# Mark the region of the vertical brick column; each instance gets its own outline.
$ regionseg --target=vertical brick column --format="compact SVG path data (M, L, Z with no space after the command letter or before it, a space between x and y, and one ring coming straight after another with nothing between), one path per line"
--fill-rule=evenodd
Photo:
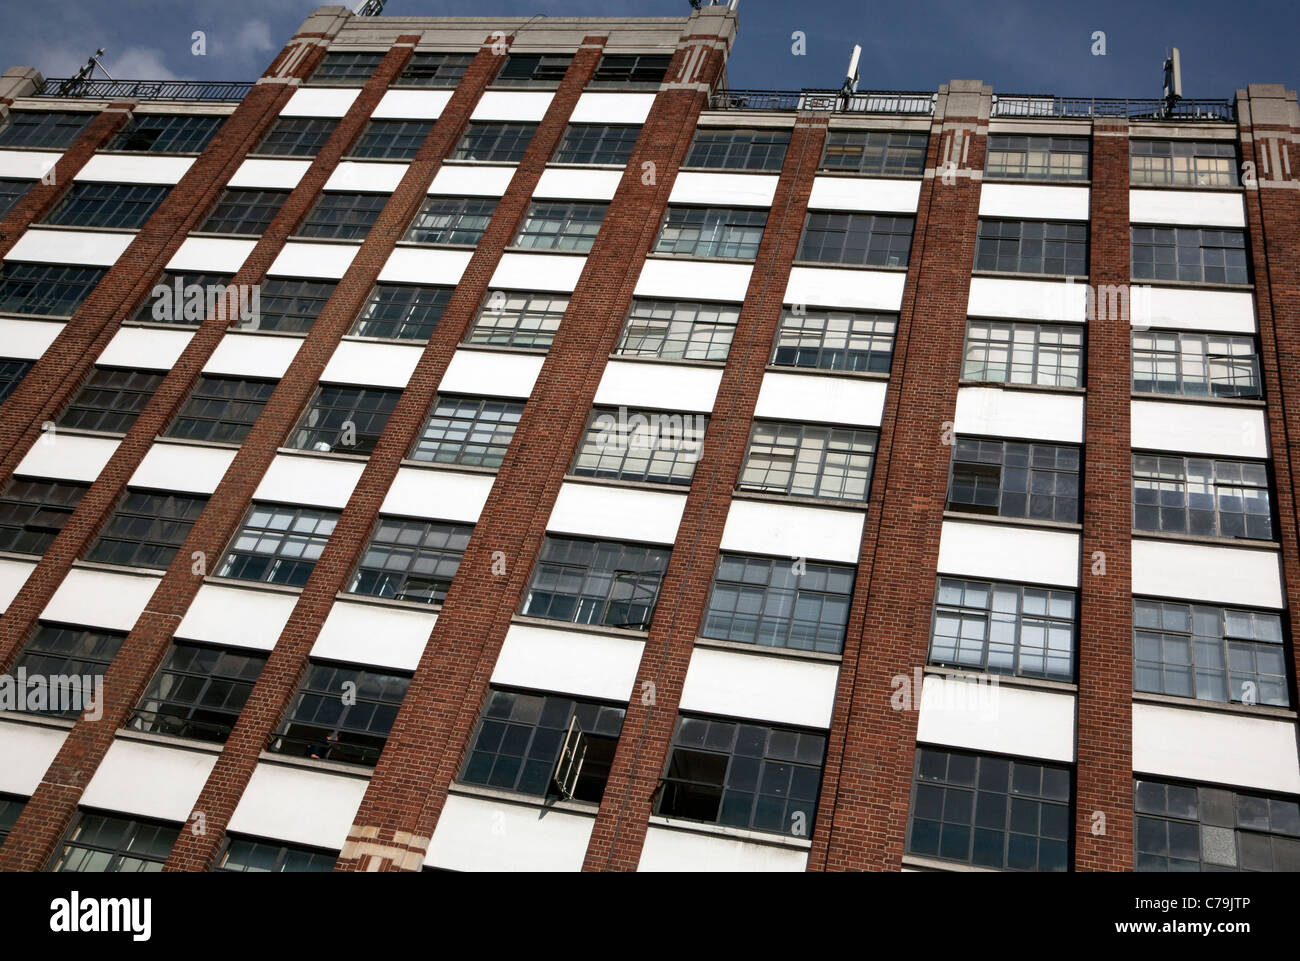
M845 645L809 868L829 870L898 870L901 861L913 770L920 692L912 690L902 710L892 704L899 676L911 683L914 670L926 662L940 537L951 450L943 441L951 427L961 366L991 91L977 81L955 81L939 90L885 406L863 549L855 595L866 597L866 610Z
M1127 311L1115 309L1130 298L1110 296L1110 292L1128 290L1131 276L1129 206L1129 132L1127 122L1097 118L1093 123L1089 248L1089 301L1087 344L1080 585L1079 596L1075 869L1083 871L1131 870L1133 861L1132 748L1131 452L1129 438L1131 383L1131 322Z

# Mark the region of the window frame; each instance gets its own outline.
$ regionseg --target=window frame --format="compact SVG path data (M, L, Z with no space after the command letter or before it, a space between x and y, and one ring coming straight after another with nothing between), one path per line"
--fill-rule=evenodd
M555 152L552 163L588 166L610 166L625 167L632 157L643 128L643 124L579 123L569 122ZM602 155L609 157L602 160Z
M956 435L949 460L948 483L944 510L973 515L1002 517L1031 522L1080 523L1083 495L1083 450L1077 445L974 435ZM997 466L997 503L992 510L985 510L978 499L955 500L959 464L970 468L966 474L976 476L971 493L976 496L981 488L980 477L991 480L991 466ZM1034 516L1035 497L1048 496L1051 509L1051 517ZM1024 490L1008 487L1008 472L1023 472ZM1036 489L1036 479L1049 475L1053 482L1050 493ZM1060 493L1060 482L1072 474L1075 479L1073 497L1068 491ZM1023 464L1008 464L1008 454L1018 454L1023 447ZM1023 511L1007 505L1008 498L1024 498ZM1062 503L1068 506L1072 500L1073 506L1068 518L1058 517ZM1051 451L1052 464L1034 463L1039 454L1045 455ZM975 446L975 458L962 458L963 447ZM985 451L992 453L995 448L998 452L997 461L983 456ZM1074 455L1074 471L1068 466L1070 453ZM1066 455L1066 466L1060 466L1062 455Z
M686 204L668 204L651 252L683 258L752 261L756 259L764 235L769 211L761 207L728 207ZM747 239L755 228L758 236Z
M841 210L809 210L806 214L795 258L796 263L868 268L906 269L909 265L916 220L914 215ZM862 246L850 245L855 238L861 238ZM877 241L881 237L886 242L882 248ZM905 246L901 246L897 238L905 238ZM860 257L853 254L860 249Z
M430 195L423 200L411 223L402 236L401 243L431 246L475 246L480 242L496 211L499 200L493 197L463 197L440 195Z
M889 375L891 368L900 314L882 311L830 308L805 308L797 314L787 306L783 308L773 344L769 365L797 370L819 370ZM843 340L843 347L826 347L828 333ZM809 350L813 352L813 363L799 363ZM833 331L832 327L837 321L846 322L841 331ZM878 350L876 345L887 339L888 351ZM815 344L804 339L815 332L817 336ZM821 321L820 327L810 327L809 323ZM793 343L783 343L783 338L793 337ZM852 345L866 343L865 349Z
M162 661L126 722L125 729L215 743L225 743L240 717L246 702L267 663L269 651L173 639ZM212 704L204 703L204 697L217 694L222 700ZM200 663L204 652L217 659L209 665ZM189 653L189 662L181 664L182 653ZM167 708L180 708L182 713L171 713ZM207 719L215 714L222 720ZM179 694L183 691L189 692L183 699Z
M242 236L261 236L280 212L290 192L279 189L243 188L226 187L204 219L194 233Z
M272 122L249 155L253 157L314 157L323 149L338 127L339 119L329 117L316 117L278 116Z
M600 627L647 631L654 616L672 550L671 546L655 545L606 538L580 537L549 534L544 536L519 607L519 615L562 623L586 624ZM618 559L638 558L642 564L652 564L657 558L661 559L660 569L598 566L602 560L612 556ZM634 577L624 599L616 597L621 592L621 577ZM559 616L551 614L552 607L564 607L566 603L573 605L567 615ZM574 577L577 581L577 594L560 590L566 580L572 585ZM575 550L589 552L589 560L574 560ZM648 605L638 600L638 591L651 596ZM593 620L586 616L597 613L593 603L599 607L599 619ZM541 590L548 582L556 584L556 590ZM623 612L619 620L609 620L620 608ZM644 610L641 619L632 620L633 613Z
M171 191L171 187L166 185L130 183L107 183L91 181L74 181L50 211L41 219L40 224L96 230L139 231L155 213Z
M474 529L474 524L386 514L380 514L371 530L345 589L345 593L423 604L440 608L455 577ZM406 565L398 568L391 561L406 555ZM379 540L390 527L393 531L389 540ZM417 572L417 567L432 565L431 572ZM418 581L430 582L426 588L412 587ZM436 537L442 537L442 543L435 545L429 542ZM374 563L382 556L382 562Z
M275 380L249 377L201 373L162 436L193 441L239 445L243 443L279 383ZM263 396L238 396L242 392L247 393L250 388ZM219 388L225 388L229 393L223 396ZM194 428L183 427L189 423L195 424ZM236 415L229 413L234 408Z
M682 169L760 171L766 173L779 173L784 164L791 138L791 128L701 126L696 129L694 137L682 165ZM712 163L710 153L721 147L720 163Z
M0 492L0 551L42 556L71 517L91 485L87 483L64 480L11 475L9 481Z
M470 121L448 157L450 161L473 163L516 164L521 162L535 135L538 126L536 122Z
M348 152L349 157L374 161L390 160L413 161L435 125L433 120L381 118L371 118L358 139Z
M1066 183L1091 182L1091 137L1085 134L1080 135L1005 133L989 133L987 139L984 178L991 181ZM1054 175L1052 162L1055 156L1069 158L1081 155L1083 159L1081 174L1077 174L1065 163L1063 173ZM1016 166L1023 172L1017 173L1008 172L1009 164L1005 162L997 167L992 157L998 153L1019 155L1022 161ZM1036 154L1041 154L1044 162L1031 166L1030 159ZM1024 141L1023 148L1010 141ZM1081 145L1083 149L1069 149Z
M1086 330L1084 325L1050 322L1041 322L968 317L963 344L961 381L968 382L1082 389L1086 382ZM1024 371L1023 353L1024 341L1017 341L1017 333L1031 332L1029 379L1017 379L1017 374ZM1006 341L995 341L991 336L978 341L971 340L975 326L982 326L990 332L1006 329ZM1006 354L1003 378L987 376L996 369L994 355L1004 342ZM985 354L982 367L972 371L972 353L982 349ZM1079 341L1077 346L1066 343L1064 337L1076 333ZM1077 359L1077 366L1071 368L1061 363L1072 355ZM1057 343L1044 342L1044 334L1057 333ZM1042 358L1055 355L1057 362L1054 366L1044 364ZM1071 369L1076 371L1073 383L1064 383Z
M929 132L899 130L893 131L829 129L818 167L819 171L843 172L865 176L918 179L924 175L929 142ZM856 163L829 163L831 156L848 158L854 152L858 153ZM879 151L879 163L872 158L873 151ZM899 159L891 158L891 150L897 154ZM854 142L859 136L863 140L860 145Z
M1131 353L1131 383L1133 392L1155 396L1171 396L1262 399L1263 389L1259 351L1254 335L1148 328L1132 330ZM1211 353L1211 347L1217 339L1225 348L1248 347L1249 353ZM1198 381L1189 375L1187 370L1197 359L1201 360L1206 375ZM1145 363L1150 368L1146 378L1139 379L1139 362ZM1214 377L1215 364L1229 373L1228 379ZM1171 339L1174 343L1174 350L1161 349L1160 339ZM1205 385L1205 391L1189 390L1188 385L1198 383ZM1243 363L1249 367L1244 380L1234 376L1243 370ZM1186 350L1189 343L1200 346L1200 352ZM1139 339L1147 339L1151 347L1139 347ZM1172 384L1173 390L1154 389L1164 384ZM1226 384L1228 390L1215 389ZM1149 387L1140 387L1141 383L1150 383ZM1160 374L1172 373L1172 378ZM1244 389L1236 386L1245 383Z
M376 282L349 331L349 336L399 341L428 341L436 329L455 288L443 285ZM380 309L400 310L401 318L375 318ZM366 325L373 325L377 329L386 331L390 325L393 333L377 333ZM386 303L384 295L398 295ZM421 297L429 297L429 302L421 302ZM436 311L431 321L426 317ZM405 295L405 300L397 299Z
M591 412L568 473L572 476L675 486L689 486L692 482L708 425L708 416L702 413L657 411L646 408L611 407L598 405ZM649 438L653 428L653 438L644 446L638 438ZM614 445L600 441L613 437ZM632 466L644 459L642 467Z
M86 561L130 567L167 570L185 542L210 498L206 495L128 487L84 556Z
M80 852L82 859L79 863L84 864L87 856L95 854L108 855L104 868L96 869L96 873L160 873L179 835L182 825L173 826L164 821L136 816L126 817L116 814L78 807L75 815L51 857L47 870L52 873L86 873L64 867L74 852ZM91 819L99 819L107 828L112 821L127 825L122 834L123 840L112 845L84 842L79 845L75 842ZM166 853L142 855L136 845L144 831L152 831L157 842L172 836ZM141 866L132 870L124 870L124 865L138 862Z
M1133 531L1145 534L1178 534L1235 541L1248 540L1275 542L1277 534L1275 527L1273 487L1274 479L1266 461L1220 457L1205 457L1176 453L1133 450L1132 455L1132 515ZM1223 533L1221 499L1226 495L1219 493L1221 488L1261 492L1267 508L1267 537ZM1192 462L1209 463L1213 497L1214 532L1207 534L1199 534L1191 530L1193 508L1190 493L1204 497L1204 492L1189 492L1189 466ZM1233 482L1229 476L1220 485L1218 477L1220 464L1226 466L1230 474L1232 468L1254 468L1263 473L1263 483ZM1182 508L1175 504L1163 505L1158 502L1165 499L1161 494L1169 484L1181 484ZM1181 530L1167 530L1162 523L1165 509L1172 511L1181 510L1185 518ZM1142 526L1139 522L1138 507L1155 508L1157 519L1156 527ZM1246 511L1247 495L1241 494L1243 508L1241 512L1243 531L1249 531L1248 517L1261 516L1260 512ZM1140 489L1157 491L1154 504L1138 505L1138 493ZM1139 461L1143 459L1156 461L1155 472L1148 468L1139 471ZM1172 468L1174 462L1181 462L1181 474L1165 476L1165 471ZM1139 478L1158 483L1153 486L1138 488ZM1203 513L1205 508L1195 508Z
M741 304L649 297L634 297L613 354L638 357L653 356L661 359L718 363L725 362L729 354L738 322ZM654 351L647 351L637 347L630 349L634 338L640 346L657 337L659 341ZM685 325L686 339L673 336L674 330L680 330ZM707 340L696 342L696 332L708 332ZM719 320L701 320L700 315L711 313ZM679 353L668 345L679 342L683 345ZM692 317L688 321L678 317L683 311ZM667 317L656 317L655 313L668 311ZM723 331L726 335L724 341L717 336ZM660 327L663 333L656 333L655 327ZM702 346L704 356L698 356Z
M780 494L788 497L838 501L865 505L869 500L879 446L879 429L855 425L839 425L760 418L753 420L736 490ZM816 471L809 473L805 450L817 452ZM813 490L799 489L808 486L798 482L807 477L815 478ZM773 439L759 443L759 431L771 431ZM861 496L847 493L860 480L863 488ZM755 457L767 457L767 467L750 464ZM764 480L746 480L751 471L761 471ZM782 473L789 474L785 482L774 482L769 479ZM821 443L820 449L808 446L809 438ZM781 442L792 435L797 439L793 445ZM838 475L838 492L831 490ZM869 442L869 449L858 447ZM788 461L787 470L780 466Z
M281 721L269 741L268 750L273 753L289 754L363 766L375 765L391 733L392 724L408 690L413 675L409 672L373 666L310 658ZM297 713L310 703L318 702L317 711L331 700L339 700L342 706L336 717L322 716L318 713L300 718ZM354 695L350 702L341 700L342 685L349 682L355 684ZM368 717L365 725L346 723L353 714ZM297 747L305 747L304 754L298 755ZM309 734L313 728L325 734ZM378 695L369 693L377 688Z
M508 348L514 350L547 351L551 346L571 300L571 295L561 292L526 290L496 290L488 293L464 339L465 344ZM533 309L544 302L545 309Z
M254 500L242 518L238 528L224 549L216 576L234 581L247 581L300 587L305 585L326 547L341 516L341 511L328 509ZM275 544L271 551L257 549L264 542ZM253 526L253 522L264 514L268 516L259 526ZM292 543L297 554L286 551L286 543ZM241 548L240 544L252 538L252 546ZM310 522L312 530L306 530L303 522ZM267 526L270 520L277 520L276 526Z
M490 468L494 471L499 468L513 439L526 403L518 399L446 393L438 393L408 455L409 460L431 463ZM462 433L463 438L449 442L455 446L456 456L451 459L440 459L436 454L448 442L446 438L430 443L427 436L438 419L449 421L442 433ZM485 412L492 406L498 407L489 441L474 441L475 435L481 435ZM501 444L498 436L504 424L509 425L509 437ZM474 405L473 415L467 418L463 413ZM451 410L440 413L443 406L449 406ZM456 423L466 423L466 427L456 427ZM469 452L481 447L481 451Z
M1074 277L1087 279L1089 271L1090 259L1089 226L1087 221L1044 220L1022 218L978 217L974 269L975 273L1021 274L1049 277ZM1003 258L1003 244L1015 241L1014 268L999 266ZM1048 244L1062 244L1060 257L1048 256ZM1041 236L1024 236L1025 227L1041 228ZM1038 246L1040 253L1031 257L1025 253L1025 245ZM1066 237L1051 237L1052 228L1065 228ZM1061 260L1061 271L1048 270L1049 261ZM1005 235L1006 228L1012 225L1017 227L1016 237ZM993 243L991 251L985 249L985 241ZM993 260L993 267L985 263L990 256ZM1082 250L1082 260L1076 255ZM1075 265L1079 270L1070 270ZM1069 254L1073 248L1075 256Z
M165 372L154 370L94 365L79 389L56 419L56 426L68 430L89 431L124 435L129 433L135 422L144 411L165 379Z
M523 217L519 228L509 246L513 249L549 252L567 254L575 253L588 254L594 245L609 209L609 203L605 201L532 200Z
M118 131L103 149L104 152L183 154L197 155L203 152L226 120L226 115L210 114L172 114L134 113L126 125ZM145 146L139 146L141 129L154 134Z
M1253 282L1249 242L1245 230L1237 228L1166 225L1132 224L1130 228L1131 268L1133 280L1148 280L1156 283L1173 282L1250 286ZM1178 258L1183 251L1197 251L1196 263L1183 263ZM1208 263L1206 255L1216 251L1222 254L1222 264ZM1229 264L1232 251L1240 251L1240 264ZM1159 276L1159 268L1173 267L1173 276ZM1170 250L1171 261L1162 264L1160 251ZM1139 251L1150 251L1150 263L1145 256L1139 260ZM1195 234L1196 245L1183 240ZM1222 272L1222 278L1209 276L1216 271ZM1228 243L1229 236L1240 242ZM1183 276L1194 271L1198 276Z

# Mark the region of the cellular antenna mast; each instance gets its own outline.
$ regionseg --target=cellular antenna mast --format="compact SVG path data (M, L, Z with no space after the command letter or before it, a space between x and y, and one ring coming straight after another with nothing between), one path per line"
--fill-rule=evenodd
M357 16L380 16L384 8L386 0L363 0L354 8L353 13Z
M851 97L857 92L859 80L859 66L861 50L860 45L855 44L851 56L845 79L841 88L841 95L844 109L847 109Z
M1172 116L1175 107L1183 95L1181 76L1181 70L1180 53L1177 47L1173 47L1170 54L1163 63L1164 77L1162 117Z
M80 68L75 76L66 80L60 86L57 92L59 96L74 95L77 90L84 86L85 82L91 79L96 68L101 70L110 81L114 79L98 58L104 54L105 48L100 48L89 57L85 65Z

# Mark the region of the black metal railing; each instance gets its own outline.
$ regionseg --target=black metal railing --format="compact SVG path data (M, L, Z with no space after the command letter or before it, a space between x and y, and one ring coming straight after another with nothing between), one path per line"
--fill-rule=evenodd
M1235 122L1235 102L1231 100L1181 99L1169 110L1161 98L1136 99L1059 97L1050 95L997 94L993 96L992 116L998 118L1076 118L1109 117L1140 120Z
M192 81L180 80L158 81L147 80L61 79L54 78L46 80L38 95L52 97L74 97L99 99L128 98L148 100L204 101L208 102L239 101L247 95L254 84L250 81Z
M836 89L808 89L799 91L732 90L722 89L711 94L710 110L782 111L810 110L849 113L920 115L931 115L934 109L935 93L919 91L862 91L846 96Z

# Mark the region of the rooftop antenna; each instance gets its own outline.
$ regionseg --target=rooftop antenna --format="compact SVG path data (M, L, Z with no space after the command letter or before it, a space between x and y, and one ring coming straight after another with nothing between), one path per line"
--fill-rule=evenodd
M1182 87L1180 53L1178 47L1173 47L1171 53L1163 63L1164 75L1163 102L1161 116L1165 118L1172 116L1177 103L1183 96Z
M841 88L842 109L848 110L850 98L857 92L859 80L859 65L861 50L860 45L854 44L846 76Z
M385 5L386 0L361 0L354 9L353 12L356 16L368 17L381 15Z
M104 54L105 48L100 48L89 57L85 65L80 68L75 76L64 81L58 89L57 95L74 95L77 90L83 87L87 81L91 79L96 68L102 70L109 80L114 80L109 72L98 58Z

